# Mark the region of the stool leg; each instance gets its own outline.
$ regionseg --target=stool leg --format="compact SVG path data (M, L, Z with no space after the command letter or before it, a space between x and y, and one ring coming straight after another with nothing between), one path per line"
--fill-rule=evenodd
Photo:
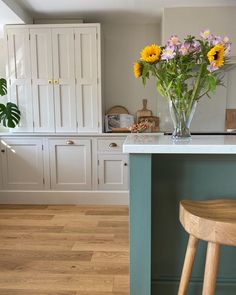
M185 295L187 291L187 289L191 274L194 261L197 248L199 240L193 236L191 235L190 234L189 238L184 264L181 277L180 284L178 292L178 295Z
M213 295L215 294L215 290L217 274L219 257L220 249L220 245L215 243L209 242L208 243L207 252L205 270L204 278L203 289L202 295Z

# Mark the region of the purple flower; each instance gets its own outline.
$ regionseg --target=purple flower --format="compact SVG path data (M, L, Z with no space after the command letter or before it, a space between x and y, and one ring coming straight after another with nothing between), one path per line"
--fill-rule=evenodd
M209 29L206 29L200 32L200 37L205 40L209 40L207 39L211 38L211 34Z
M231 53L231 43L230 42L225 44L224 43L225 48L225 52L224 53L226 57L230 57Z
M213 44L211 45L215 45L214 46L219 44L223 44L223 42L222 37L218 36L214 36L214 38L213 38L211 43Z
M207 70L210 72L213 72L219 69L215 64L215 62L211 62L213 63L209 63L211 64L207 66Z
M167 42L168 46L177 46L181 44L181 43L177 35L172 35Z
M174 46L168 46L164 49L163 49L161 57L161 60L169 60L175 58L176 55L175 48Z

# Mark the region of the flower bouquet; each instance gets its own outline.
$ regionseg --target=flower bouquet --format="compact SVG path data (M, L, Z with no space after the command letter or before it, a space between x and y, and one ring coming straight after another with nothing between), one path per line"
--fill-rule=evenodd
M230 55L231 43L227 36L222 37L211 34L209 30L205 30L200 33L199 39L190 35L185 38L183 42L179 40L178 36L174 35L170 37L165 46L161 47L155 44L145 47L141 52L140 60L134 64L134 74L136 78L142 77L144 86L151 75L156 78L156 86L159 93L169 101L170 112L174 127L173 138L187 138L191 136L190 131L190 125L198 101L205 95L209 97L211 92L215 90L217 85L223 85L223 78L224 74L222 70Z

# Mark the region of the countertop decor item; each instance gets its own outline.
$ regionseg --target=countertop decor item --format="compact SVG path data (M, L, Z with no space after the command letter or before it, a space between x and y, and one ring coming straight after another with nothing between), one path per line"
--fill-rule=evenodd
M217 85L223 85L222 81L224 74L222 70L230 55L231 43L227 36L222 37L214 35L208 30L203 30L198 38L188 35L182 43L179 39L177 35L172 35L163 47L154 44L147 46L142 50L140 60L134 64L134 74L136 78L142 77L143 84L146 85L146 81L153 75L156 79L156 86L159 93L169 101L170 111L174 126L174 131L172 136L174 139L191 138L190 125L198 100L207 95L209 98L210 93L214 91Z
M159 130L159 117L153 116L141 116L143 117L139 117L139 122L137 123L146 123L148 127L147 130L147 132L158 132Z
M129 112L125 107L118 105L111 107L107 112L107 114L129 114Z
M142 122L138 123L131 125L130 129L131 133L138 133L145 132L146 129L147 131L148 127L149 127L147 122Z
M143 107L142 109L137 111L136 114L136 122L139 123L139 118L145 116L152 116L152 111L147 109L147 99L143 99L142 102L143 103Z

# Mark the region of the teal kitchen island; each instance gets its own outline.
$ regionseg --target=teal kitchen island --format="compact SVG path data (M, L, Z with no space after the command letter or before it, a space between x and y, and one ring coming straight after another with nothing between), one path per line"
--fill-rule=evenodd
M187 233L183 230L179 222L179 200L184 199L198 200L224 198L236 198L236 135L195 135L188 141L173 141L169 135L145 134L132 134L127 137L123 147L123 152L129 154L130 177L130 295L173 295L177 293L188 237ZM222 246L217 283L216 295L236 295L236 247ZM200 242L189 287L188 294L193 295L201 294L205 262L206 242Z

